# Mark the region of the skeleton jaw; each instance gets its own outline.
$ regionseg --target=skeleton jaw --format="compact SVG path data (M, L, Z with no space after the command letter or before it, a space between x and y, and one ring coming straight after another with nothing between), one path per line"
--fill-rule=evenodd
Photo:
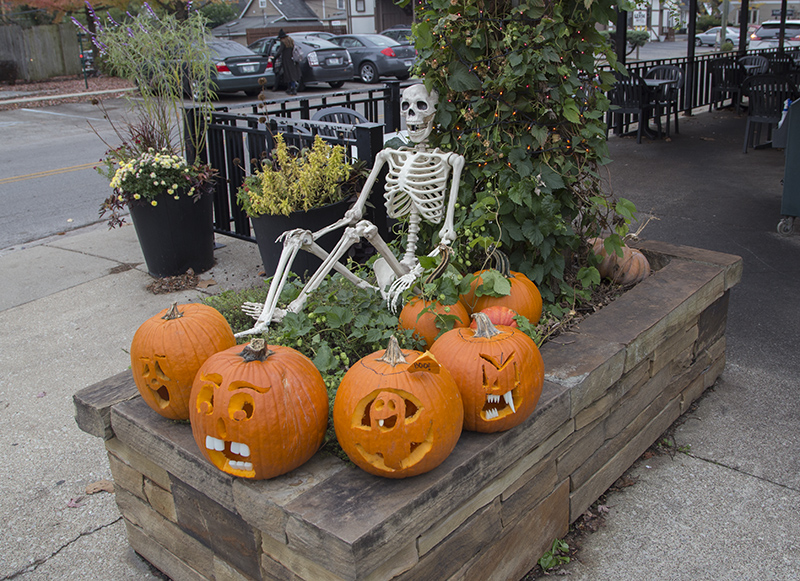
M433 114L431 116L418 122L407 120L407 127L410 140L417 144L422 144L426 142L432 131L433 125Z

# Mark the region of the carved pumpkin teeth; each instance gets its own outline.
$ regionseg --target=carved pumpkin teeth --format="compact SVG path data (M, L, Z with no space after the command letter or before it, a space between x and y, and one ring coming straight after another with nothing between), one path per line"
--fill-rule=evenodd
M516 413L516 411L513 400L513 395L512 391L509 391L504 394L504 399L506 403L510 408L512 412L512 413Z
M240 456L245 457L250 457L250 451L248 445L243 443L235 442L231 442L231 452Z
M250 457L250 450L248 444L236 442L230 442L230 452L239 456L246 457ZM206 437L206 448L210 450L221 452L225 452L225 441L208 435Z
M385 420L382 419L378 420L378 425L381 427L385 426L384 425L384 421Z
M235 470L248 471L253 471L253 464L250 462L238 461L234 460L230 460L228 464L231 468Z
M206 439L206 448L210 450L219 451L224 451L225 447L225 442L222 440L213 437L207 434Z

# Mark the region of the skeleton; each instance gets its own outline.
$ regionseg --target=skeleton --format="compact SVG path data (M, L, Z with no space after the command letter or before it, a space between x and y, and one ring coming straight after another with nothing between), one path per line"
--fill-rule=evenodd
M464 159L462 155L428 148L427 140L432 131L438 97L436 92L429 93L422 84L417 84L404 89L401 102L401 113L405 119L410 139L416 146L396 149L384 148L376 157L375 164L354 206L338 221L316 232L300 229L286 231L277 239L283 241L282 254L264 304L244 303L242 310L257 320L254 327L236 336L262 333L273 321L278 322L289 312L298 313L303 309L308 295L319 287L325 277L334 269L357 286L379 291L392 309L396 309L403 291L411 287L422 270L416 255L420 221L443 225L439 233L440 243L428 256L436 256L444 245L449 246L455 239L454 212ZM384 196L388 216L392 218L409 217L409 228L405 252L401 260L397 259L372 222L362 219L368 197L384 165L388 166ZM301 248L323 259L322 265L307 282L298 297L284 310L277 308L277 301L286 282L293 260ZM368 240L380 255L374 266L378 287L372 285L357 276L339 262L353 244L363 239ZM345 231L337 245L329 254L316 243L318 238L343 227ZM447 186L452 171L452 179L448 193Z

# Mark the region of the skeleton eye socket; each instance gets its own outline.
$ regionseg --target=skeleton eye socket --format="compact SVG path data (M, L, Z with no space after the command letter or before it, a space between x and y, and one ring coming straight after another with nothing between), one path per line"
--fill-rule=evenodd
M410 103L408 102L403 102L402 101L401 106L402 111L407 111L410 107Z
M419 101L415 104L420 111L424 111L428 109L428 105L427 102L423 101Z

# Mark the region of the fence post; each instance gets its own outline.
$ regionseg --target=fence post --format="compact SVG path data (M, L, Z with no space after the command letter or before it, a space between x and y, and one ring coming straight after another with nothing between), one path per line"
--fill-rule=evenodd
M397 79L385 82L384 97L384 112L385 132L388 133L400 131L400 83Z
M368 167L372 168L379 151L383 149L383 125L374 123L362 123L355 126L357 157L366 162ZM385 176L386 170L385 168L374 185L370 193L369 202L372 207L369 211L371 215L370 221L377 226L380 235L385 241L390 241L390 232L383 193L385 188Z

